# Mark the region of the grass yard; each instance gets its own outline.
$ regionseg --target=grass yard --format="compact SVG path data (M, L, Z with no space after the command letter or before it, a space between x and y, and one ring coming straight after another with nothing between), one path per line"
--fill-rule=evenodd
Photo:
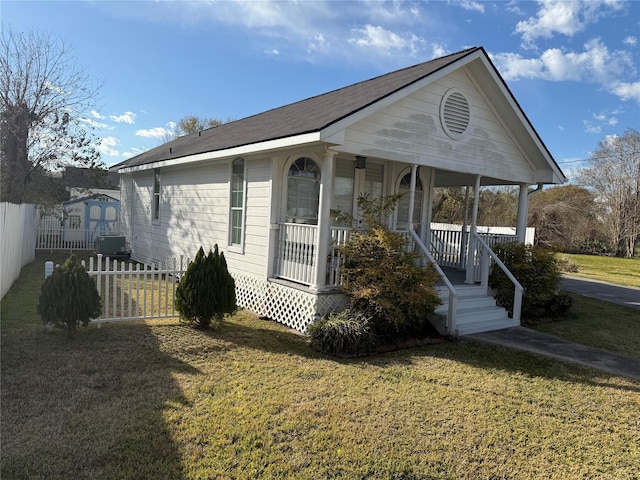
M575 294L569 294L573 299L573 313L575 317L560 321L535 325L534 329L547 333L575 342L636 358L640 358L640 311L627 307L613 304Z
M627 258L587 255L567 254L563 253L558 255L569 260L580 268L577 273L572 272L568 275L594 280L602 281L619 285L634 287L640 288L640 257Z
M211 332L196 331L170 320L106 325L79 330L75 340L68 341L63 331L46 332L35 311L45 259L40 257L28 267L1 304L1 477L8 479L223 479L268 478L315 479L333 478L356 479L586 478L637 479L640 456L640 383L531 355L476 344L445 343L363 359L335 359L310 351L304 338L275 323L260 320L250 313L239 313Z

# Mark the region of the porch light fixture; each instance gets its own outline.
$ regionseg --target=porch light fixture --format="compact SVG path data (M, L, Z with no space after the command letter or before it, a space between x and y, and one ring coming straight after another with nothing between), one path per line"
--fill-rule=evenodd
M367 157L363 156L356 156L355 159L355 168L358 169L365 169L366 167L366 161Z

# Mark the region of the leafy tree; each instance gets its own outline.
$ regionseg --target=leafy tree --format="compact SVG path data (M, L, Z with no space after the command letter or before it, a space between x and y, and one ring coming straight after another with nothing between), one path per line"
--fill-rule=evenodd
M76 65L69 48L60 40L40 32L18 33L3 26L0 41L0 106L1 200L16 203L27 201L38 202L39 189L28 189L29 185L40 177L69 164L94 167L100 164L98 151L87 119L90 111L94 110L98 87L91 84L87 73Z
M481 189L479 196L478 225L504 226L512 226L516 225L518 198L516 190L510 187L489 187ZM463 224L465 211L465 189L461 187L448 187L446 188L437 188L434 197L433 222ZM469 218L472 210L474 198L470 194L469 201Z
M189 265L176 290L175 305L183 321L200 329L210 329L213 320L221 320L225 314L232 314L236 309L235 283L228 271L224 254L220 253L216 244L212 253L211 249L207 256L201 246L194 259Z
M609 240L617 256L630 257L634 255L636 244L640 239L640 131L630 127L620 136L610 136L600 141L597 147L588 160L588 167L581 171L578 178L581 184L593 188L598 200L604 208L604 214L602 220L605 226Z
M38 311L44 323L67 329L67 338L75 338L76 327L80 322L83 326L87 326L91 319L101 314L101 299L93 279L89 275L83 266L79 264L75 255L71 255L62 266L56 266L51 275L47 278L42 286L38 307Z

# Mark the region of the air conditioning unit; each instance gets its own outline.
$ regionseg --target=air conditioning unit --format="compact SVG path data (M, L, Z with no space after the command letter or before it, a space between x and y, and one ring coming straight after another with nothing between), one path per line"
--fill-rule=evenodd
M98 236L96 239L96 253L105 255L106 256L121 256L129 254L126 250L125 236Z

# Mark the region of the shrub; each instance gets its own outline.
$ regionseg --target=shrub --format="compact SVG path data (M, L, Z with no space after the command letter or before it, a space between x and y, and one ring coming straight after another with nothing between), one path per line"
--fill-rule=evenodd
M213 320L221 320L225 314L232 314L236 309L235 283L228 271L224 253L219 253L217 243L212 251L206 257L201 246L196 256L189 265L176 290L175 301L175 306L183 322L202 329L210 329Z
M312 347L321 352L329 354L359 354L371 352L375 348L376 338L368 318L354 310L348 309L338 313L332 313L311 324L308 328Z
M575 273L579 272L579 266L573 262L565 256L561 255L556 257L556 261L559 269L563 272L571 273Z
M523 287L522 317L531 320L550 317L555 318L561 317L567 314L571 305L571 298L559 292L558 287L561 276L557 261L552 251L519 243L496 245L495 252ZM498 266L495 264L489 277L489 286L498 292L496 296L498 303L512 312L513 306L514 286Z
M60 328L67 328L67 338L75 338L77 324L81 324L86 327L91 319L101 315L101 299L93 279L89 275L83 266L79 264L75 255L71 255L62 266L56 266L51 275L47 278L42 286L37 310L45 324L51 324Z
M362 195L358 200L358 208L362 211L367 230L354 232L349 239L341 248L347 259L343 272L342 291L351 298L351 308L371 319L373 330L377 335L412 334L420 334L430 327L427 318L441 302L434 286L439 276L432 265L423 266L418 264L419 256L407 248L405 233L391 231L380 219L391 212L399 196L387 197L373 201Z

